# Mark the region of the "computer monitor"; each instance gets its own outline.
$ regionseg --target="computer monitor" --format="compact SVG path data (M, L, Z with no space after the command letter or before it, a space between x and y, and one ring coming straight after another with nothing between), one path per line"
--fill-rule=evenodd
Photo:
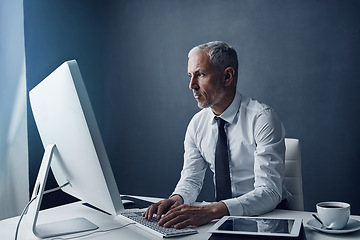
M43 159L35 185L32 198L37 197L35 206L29 209L28 216L32 210L33 231L36 236L41 238L50 237L88 230L96 229L97 226L82 218L43 225L37 225L38 214L47 177L50 167L59 186L67 185L61 189L67 193L108 213L116 215L124 208L96 120L79 68L75 59L64 63L60 66L29 92L30 103L35 120L45 151Z

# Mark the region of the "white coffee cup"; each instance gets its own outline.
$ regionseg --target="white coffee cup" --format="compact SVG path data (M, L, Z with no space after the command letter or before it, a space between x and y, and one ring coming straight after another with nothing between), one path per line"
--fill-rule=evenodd
M339 229L343 229L346 225L349 219L350 215L350 204L342 202L323 202L316 204L317 213L319 217L325 226L334 229L338 230Z

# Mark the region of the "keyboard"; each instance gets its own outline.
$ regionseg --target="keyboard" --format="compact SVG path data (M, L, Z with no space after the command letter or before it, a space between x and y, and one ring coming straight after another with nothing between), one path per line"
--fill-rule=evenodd
M128 209L119 214L137 223L137 227L138 226L161 237L167 238L186 235L194 234L199 233L195 230L190 228L176 229L172 227L170 228L166 228L158 225L158 221L154 216L152 220L148 220L142 217L142 213L143 214L145 210L137 209Z

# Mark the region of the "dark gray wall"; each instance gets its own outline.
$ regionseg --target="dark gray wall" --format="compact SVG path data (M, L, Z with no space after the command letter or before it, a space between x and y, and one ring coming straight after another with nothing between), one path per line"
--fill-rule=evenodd
M240 63L239 76L239 91L266 103L273 107L281 118L287 131L287 137L299 138L302 144L303 175L305 208L313 211L316 202L327 200L346 201L352 203L352 213L360 214L360 195L354 192L360 180L358 172L360 151L358 137L360 133L360 96L359 92L360 62L360 31L359 2L338 0L298 0L188 1L68 1L24 0L27 77L29 90L63 62L70 59L77 59L87 88L121 193L166 197L170 194L179 178L182 162L184 134L189 121L198 108L188 87L187 66L187 51L195 45L212 40L222 40L234 46L238 51ZM29 114L30 182L34 182L43 150L30 111ZM213 190L209 175L200 199L213 200Z

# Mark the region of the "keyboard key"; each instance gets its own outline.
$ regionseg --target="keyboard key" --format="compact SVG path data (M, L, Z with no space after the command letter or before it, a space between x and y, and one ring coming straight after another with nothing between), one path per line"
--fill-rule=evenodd
M193 234L197 233L197 231L193 229L190 228L176 229L172 227L170 228L166 228L162 226L159 226L157 220L154 216L152 220L148 220L142 217L144 210L137 209L137 210L132 209L128 209L121 213L121 215L139 224L139 226L146 230L150 230L151 232L159 234L163 237L172 237L186 235Z

